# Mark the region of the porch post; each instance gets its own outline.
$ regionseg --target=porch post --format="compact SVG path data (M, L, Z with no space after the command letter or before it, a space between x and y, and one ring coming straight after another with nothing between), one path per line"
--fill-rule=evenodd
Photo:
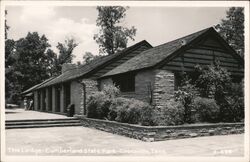
M54 85L52 88L52 112L56 112L56 90Z
M44 96L42 88L40 91L40 111L42 111L44 107Z
M34 106L34 110L37 111L38 109L38 103L39 105L38 100L39 102L38 97L38 91L34 91L34 102L33 100Z
M45 103L46 111L48 112L50 110L50 106L49 102L50 98L49 93L49 87L47 87L46 90L45 94L46 93Z
M62 113L66 112L64 111L65 107L65 88L63 84L61 85L60 98L60 112Z

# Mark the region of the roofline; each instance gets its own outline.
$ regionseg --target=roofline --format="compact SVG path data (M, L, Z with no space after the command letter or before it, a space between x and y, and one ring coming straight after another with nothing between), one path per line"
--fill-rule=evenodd
M211 32L211 30L214 30L213 27L207 28L208 30L203 33L195 38L187 44L178 49L171 54L169 55L164 59L158 63L152 66L155 68L161 68L165 64L170 61L175 57L182 53L182 52L186 50L194 44L200 41L204 36L208 35L209 32Z
M243 58L238 54L237 53L229 44L225 41L213 27L209 27L207 31L203 33L193 40L186 45L178 49L168 56L163 60L157 64L152 67L156 68L160 68L166 64L166 63L171 61L172 59L180 54L184 51L186 50L194 44L198 42L204 37L211 33L212 34L218 38L220 43L222 43L226 48L229 52L232 52L232 56L234 57L241 62L245 63L244 62Z
M109 62L111 62L118 59L124 55L118 55L118 56L113 58L110 60L109 60L103 64L98 67L97 67L93 69L89 72L79 77L83 77L85 75L91 75L91 73L94 73L105 66L109 64L111 63ZM135 50L137 48L142 44L147 43L144 45L148 45L147 46L152 48L153 46L145 40L143 40L125 49L124 50L128 49L126 50L128 51L124 51L128 54L128 52Z
M213 27L209 27L211 28L202 29L205 30L207 29L207 31L203 33L193 40L186 45L185 45L178 49L168 56L163 60L159 62L154 65L153 65L146 67L138 69L133 70L120 73L111 75L103 76L99 77L99 79L104 78L105 78L117 75L126 73L136 71L145 70L143 69L158 68L161 64L165 64L166 60L170 59L170 58L175 56L182 51L186 49L183 48L188 48L190 45L192 43L199 38L210 30L213 29L214 31ZM181 37L179 38L178 38L174 40L170 41L170 42L183 38ZM195 34L194 33L190 34L183 37L186 37L190 35ZM201 29L200 31L202 31ZM168 41L167 43L169 43Z
M208 35L210 33L214 34L219 40L227 49L228 50L232 52L234 57L239 60L239 61L244 62L243 58L225 41L213 27L208 28L207 29L207 31L206 31L191 41L187 44L178 49L168 56L163 60L159 62L154 65L147 67L134 70L129 71L116 74L112 75L102 76L97 79L102 79L114 76L131 72L135 72L148 69L155 68L161 68L165 64L170 61L175 57L180 54L184 51L186 50L194 44L198 42L204 37ZM206 29L202 29L205 30L206 30ZM191 35L193 34L188 34ZM177 38L180 39L182 38Z
M86 73L75 77L70 79L67 79L61 82L50 84L52 85L46 86L49 87L57 84L61 84L67 82L84 77L88 75L90 75L95 72L99 70L101 68L102 68L108 64L116 59L119 59L117 58L124 56L121 54L120 56L119 54L123 52L128 52L137 48L142 44L148 45L147 46L152 48L153 47L150 43L145 40L141 40L143 41L138 42L135 44L131 46L124 49L124 50L128 50L126 51L121 51L117 53L116 53L118 56L111 59L99 66ZM36 88L33 90L37 90L40 89L40 86ZM60 76L60 75L54 78L55 79ZM41 87L44 88L46 87Z
M21 95L24 95L28 93L32 92L32 91L37 89L44 84L52 80L53 79L55 79L55 77L52 77L48 79L43 81L43 82L40 83L33 86L26 90L22 92L21 91Z

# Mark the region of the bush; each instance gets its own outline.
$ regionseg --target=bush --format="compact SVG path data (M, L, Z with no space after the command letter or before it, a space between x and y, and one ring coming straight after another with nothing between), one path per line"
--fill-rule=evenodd
M102 92L96 92L94 95L90 96L90 97L87 102L87 117L90 118L104 119L107 118L109 110L109 108L111 104L111 99L106 95Z
M219 104L221 109L220 112L220 119L224 122L236 122L243 121L244 119L244 97L231 97L233 96L225 98L223 102Z
M194 85L190 84L191 80L187 80L182 87L180 87L178 91L175 92L175 100L181 102L184 107L184 122L190 123L194 121L192 119L191 116L191 112L193 105L193 101L194 99L197 95L197 91Z
M179 125L184 123L184 106L179 102L173 100L169 100L171 101L168 101L166 106L164 108L157 111L156 119L157 125L165 125L163 126L172 125Z
M104 85L104 87L102 91L106 96L107 94L107 97L112 98L110 99L117 97L120 93L119 87L118 89L115 85Z
M194 104L193 102L194 109L196 112L195 114L196 118L195 120L199 122L218 122L218 117L220 110L219 106L217 105L215 100L213 99L197 97L197 98L194 99Z
M133 124L152 125L154 124L153 119L153 114L151 110L153 110L150 106L150 105L144 102L134 99L129 99L121 97L119 97L114 99L110 107L110 110L108 114L108 119L110 120L114 120L120 122Z
M157 115L155 110L152 106L148 105L144 105L146 106L142 108L141 111L140 124L144 126L153 126L157 125L156 119L156 115Z
M142 107L143 103L143 102L133 99L129 99L121 97L119 97L114 100L111 106L109 114L109 119L113 120L114 119L119 122L134 124L138 124L140 119L140 111Z

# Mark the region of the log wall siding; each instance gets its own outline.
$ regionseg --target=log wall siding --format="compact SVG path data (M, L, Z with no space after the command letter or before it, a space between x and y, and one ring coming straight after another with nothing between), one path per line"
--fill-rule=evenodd
M210 38L199 45L198 45L187 50L183 53L181 55L177 56L169 62L162 67L162 69L166 70L179 71L193 71L195 66L199 64L200 65L210 65L214 63L217 59L220 63L220 66L227 69L230 72L234 75L238 75L243 76L244 74L244 68L242 64L234 55L230 53L222 46L221 46L219 42Z
M120 65L133 57L142 52L148 49L149 49L149 47L145 45L144 45L142 46L141 46L137 49L131 52L125 56L116 61L115 61L107 66L100 70L91 77L92 78L97 78L103 75L109 71Z

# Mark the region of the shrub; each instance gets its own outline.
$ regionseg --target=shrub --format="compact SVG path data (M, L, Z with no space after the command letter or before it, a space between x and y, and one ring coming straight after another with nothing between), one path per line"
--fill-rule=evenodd
M114 120L120 122L134 124L152 125L154 124L153 119L153 113L149 111L153 110L152 109L149 104L146 103L135 99L131 99L120 97L114 99L110 107L110 110L108 114L108 119L110 120Z
M90 118L104 119L107 118L109 110L110 104L111 106L111 99L106 95L102 92L97 92L91 96L90 97L87 102L87 117Z
M114 119L119 122L134 124L138 124L140 119L140 109L142 108L143 102L133 99L129 99L121 97L119 97L114 100L111 106L109 114L109 119L113 120Z
M140 124L144 126L153 126L157 125L156 120L156 115L157 115L155 110L152 106L148 105L144 105L146 106L142 108L141 111Z
M120 93L120 92L119 88L114 85L104 85L104 86L103 90L102 90L105 95L108 95L106 96L110 98L114 98L117 97Z
M216 122L218 121L218 117L220 110L219 106L217 105L215 100L213 99L197 97L196 99L195 97L194 103L193 105L196 112L195 114L196 116L196 121L201 122Z
M184 123L184 106L179 102L173 100L169 100L171 101L168 101L166 106L163 109L157 110L157 114L156 119L157 125L179 125Z
M179 90L175 92L175 97L176 101L177 101L181 102L184 107L184 122L190 123L194 121L192 119L191 116L191 111L193 106L193 102L194 98L198 95L197 92L196 88L191 83L190 84L191 80L186 80L183 86L179 88Z
M238 122L243 120L244 118L244 97L235 97L229 96L231 97L226 97L223 102L220 103L220 109L221 107L220 114L220 119L224 122Z

